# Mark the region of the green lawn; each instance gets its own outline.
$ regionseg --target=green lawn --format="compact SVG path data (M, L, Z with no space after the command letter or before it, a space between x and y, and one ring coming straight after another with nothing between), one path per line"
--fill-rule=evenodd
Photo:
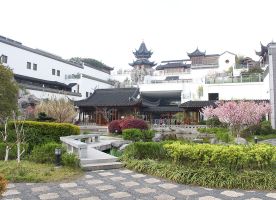
M66 167L55 168L55 166L51 164L40 164L32 162L27 161L23 161L19 164L15 161L7 161L9 162L0 161L0 174L3 174L6 179L11 182L46 182L65 181L69 181L73 179L75 179L83 175L83 173L81 169L77 169Z
M270 134L266 135L257 135L258 141L260 141L270 139L275 139L276 138L276 134ZM246 141L253 142L254 142L254 137L256 136L251 136L253 135L250 136L246 138L248 140Z

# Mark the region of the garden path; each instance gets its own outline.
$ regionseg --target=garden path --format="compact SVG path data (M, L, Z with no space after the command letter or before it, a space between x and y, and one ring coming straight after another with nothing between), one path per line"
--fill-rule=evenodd
M51 199L74 200L110 200L114 199L133 200L148 200L152 199L159 200L195 200L193 199L202 200L231 200L235 199L240 200L269 200L276 199L276 192L253 191L218 189L213 189L201 187L190 186L173 183L165 180L147 175L141 174L125 169L115 169L113 170L105 170L86 172L85 176L72 182L60 183L21 183L9 184L8 190L4 194L4 200L46 200Z

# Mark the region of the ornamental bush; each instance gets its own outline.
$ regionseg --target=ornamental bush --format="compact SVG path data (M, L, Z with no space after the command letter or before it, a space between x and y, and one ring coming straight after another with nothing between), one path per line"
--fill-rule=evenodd
M62 154L62 163L65 167L66 166L73 168L78 168L79 166L79 161L78 157L74 154L70 153L66 153Z
M178 142L173 142L175 143L163 145L168 154L175 162L185 164L190 164L196 166L222 167L228 168L230 170L253 169L262 169L271 168L275 162L276 158L276 147L269 145L265 144L249 145L251 146L233 145L225 146L221 145L201 144L185 144Z
M166 151L164 150L163 145L169 143L167 142L158 142L160 143L152 142L137 142L129 145L127 147L124 152L124 158L129 159L127 158L142 159L156 159L158 160L165 159L166 155Z
M3 194L5 191L7 187L8 182L7 181L1 174L0 177L0 197L2 193Z
M127 129L123 130L123 139L128 140L132 140L130 141L136 142L141 141L148 142L152 141L153 136L154 138L155 132L154 130L142 130L134 128L132 129Z
M122 130L126 129L130 129L134 128L142 130L147 130L148 128L148 127L147 123L143 120L139 119L125 119L127 120L123 120L121 124L121 128Z
M42 122L30 121L27 121L23 122L18 122L20 123L24 123L25 139L25 141L29 143L29 147L28 151L30 152L33 149L35 145L38 145L43 144L49 142L55 142L60 143L60 137L64 136L75 135L81 134L80 133L80 128L77 126L68 123L64 123ZM14 127L13 121L8 124L8 129L13 132L12 133L9 137L11 138L15 138Z
M120 124L122 121L123 120L114 120L110 122L108 126L108 129L110 133L118 133L118 134L122 133L121 127Z
M123 139L128 140L130 140L134 142L137 142L141 140L141 134L142 134L140 129L137 129L133 128L131 129L127 129L123 130Z
M30 157L29 159L34 162L41 163L54 163L55 161L55 149L58 148L62 148L61 144L59 144L55 142L51 142L41 145L39 145L35 146L31 153ZM64 148L62 153L65 152Z

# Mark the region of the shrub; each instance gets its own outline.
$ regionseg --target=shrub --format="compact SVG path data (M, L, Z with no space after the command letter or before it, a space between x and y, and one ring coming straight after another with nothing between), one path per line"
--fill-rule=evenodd
M142 130L146 130L148 129L148 125L147 124L144 120L138 119L125 119L127 120L123 120L121 124L121 128L122 130L126 129L130 129L135 128Z
M123 139L128 140L132 140L130 141L136 142L141 140L141 131L142 130L133 128L131 129L127 129L123 130Z
M65 123L56 123L29 121L25 121L24 124L25 136L25 140L29 143L29 147L28 151L30 152L33 148L36 145L45 144L43 143L51 142L55 142L60 143L60 137L64 136L75 135L80 134L80 130L79 127L71 124ZM14 130L14 125L11 121L8 125L9 130L13 132L12 133L11 138L15 138L13 128Z
M154 142L138 142L128 145L124 152L124 157L126 158L145 159L149 158L150 159L164 159L166 156L166 152L163 147L163 145L169 143L167 142L162 142L158 143Z
M122 133L121 126L120 127L121 120L114 120L110 122L108 126L108 129L110 133Z
M141 135L140 139L145 142L151 142L153 137L155 136L156 131L154 130L143 130L142 132L141 130Z
M38 121L45 122L52 122L56 120L51 117L47 116L48 115L44 112L40 112L39 114L38 112L38 116L36 120Z
M211 128L198 128L198 131L201 133L215 134L217 139L223 142L229 143L229 142L233 140L233 136L231 134L228 129L219 127L215 127Z
M62 154L62 164L65 166L72 167L70 168L75 168L79 167L79 161L78 157L74 154L70 153L66 153Z
M153 136L154 138L155 132L154 130L143 130L132 128L134 129L127 129L123 130L123 139L128 140L130 140L134 142L141 141L147 142L152 141Z
M271 168L276 158L276 147L264 144L250 145L252 146L233 145L225 146L221 145L199 144L182 144L179 142L173 142L175 143L163 145L168 154L175 162L180 163L186 164L188 163L195 166L225 167L230 170L253 169L260 169Z
M206 125L210 127L218 127L222 126L222 124L217 117L213 117L206 120Z
M35 146L31 153L30 158L30 160L39 163L54 163L55 161L55 149L58 148L62 148L61 144L59 144L54 142L50 142L42 145ZM64 153L64 150L63 151Z
M0 177L0 197L2 193L3 194L5 191L7 187L8 182L7 181L1 174Z
M131 159L123 161L127 168L135 170L141 173L145 173L160 177L169 179L175 182L188 185L186 184L198 185L203 187L218 188L239 189L276 190L275 178L276 180L276 173L270 170L263 171L257 170L245 170L237 172L230 171L224 168L215 168L217 169L202 166L192 167L194 166L180 165L175 165L174 163L161 161L148 160L138 160Z

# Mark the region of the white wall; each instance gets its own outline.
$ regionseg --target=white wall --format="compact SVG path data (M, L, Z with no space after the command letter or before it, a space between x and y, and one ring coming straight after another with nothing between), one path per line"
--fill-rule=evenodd
M55 81L67 84L72 83L78 83L79 85L80 93L82 94L82 98L86 98L86 92L93 92L91 88L108 88L113 87L109 84L81 77L80 79L65 79L65 75L78 74L84 74L106 81L110 79L110 74L92 68L87 66L83 66L82 68L50 58L32 52L27 50L12 46L8 44L0 42L0 55L4 55L8 56L8 61L7 65L12 68L14 73L17 74L35 78L52 81ZM60 70L60 76L52 75L52 69ZM31 65L32 69L27 69L27 62L31 62L32 66ZM37 71L33 70L33 63L37 64ZM33 92L35 93L41 96L40 92Z
M224 72L222 71L226 71L231 67L235 67L235 59L236 55L226 51L225 53L224 51L224 53L220 55L219 60L219 71ZM225 61L229 61L228 63Z
M208 100L208 93L219 93L219 100L231 100L240 99L238 100L245 99L269 99L269 95L267 92L268 88L264 82L257 82L253 83L233 83L225 84L227 83L221 84L208 84L204 85L203 91L204 95L202 99L204 100Z

